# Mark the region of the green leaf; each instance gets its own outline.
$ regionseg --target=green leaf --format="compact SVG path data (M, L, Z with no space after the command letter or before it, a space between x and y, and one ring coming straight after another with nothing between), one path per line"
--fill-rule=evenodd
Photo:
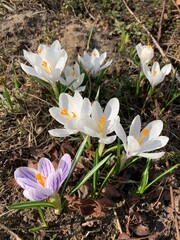
M34 233L40 230L47 229L48 229L48 226L46 225L41 225L37 227L28 228L30 229L28 230L30 233Z
M13 104L11 99L10 96L8 89L4 86L4 94L7 101L11 109L13 109Z
M12 204L13 205L8 206L8 208L12 209L16 209L20 210L27 209L35 208L44 207L50 208L54 208L56 207L52 204L48 202L38 201L27 201L29 202L24 202Z
M74 189L72 189L72 190L69 194L70 196L74 193L84 184L89 180L87 179L90 179L93 174L107 161L108 161L112 154L110 154L102 160L92 169L88 172L82 180L80 180L80 181Z
M145 187L144 191L145 191L150 187L163 178L168 174L175 170L175 169L180 167L180 164L176 164L176 165L171 167L171 168L167 170L163 173L161 174L157 177Z
M61 196L62 196L68 184L72 174L81 156L84 149L89 136L87 135L82 143L79 148L74 158L74 160L70 171L68 176L65 181L63 185L62 191L61 192Z
M143 194L147 186L149 178L149 173L150 165L152 160L151 159L147 159L145 168L142 175L141 180L140 186L139 187L137 191L137 193L142 194Z

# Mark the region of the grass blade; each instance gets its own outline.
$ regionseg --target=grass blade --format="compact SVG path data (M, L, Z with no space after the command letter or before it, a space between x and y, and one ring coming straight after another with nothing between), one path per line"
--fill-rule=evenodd
M61 192L61 196L62 196L69 182L69 178L70 179L73 172L81 156L84 149L89 136L87 135L82 143L79 148L75 156L71 169L67 178L66 179L66 180L63 185L62 191Z
M92 169L88 172L82 180L80 180L80 181L77 185L69 194L70 196L78 190L82 185L86 183L91 176L107 161L108 161L111 156L111 154L110 154L102 160Z
M27 201L29 202L24 202L12 204L13 205L8 206L8 208L13 209L21 210L26 209L36 208L43 207L51 208L55 208L56 207L52 204L48 202L38 201Z

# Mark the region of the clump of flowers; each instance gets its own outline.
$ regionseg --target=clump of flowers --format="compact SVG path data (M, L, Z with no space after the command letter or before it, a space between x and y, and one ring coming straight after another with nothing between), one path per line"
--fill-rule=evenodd
M152 153L148 153L150 152L161 148L165 146L169 140L169 138L165 136L158 136L161 134L163 127L163 122L160 120L155 120L151 122L141 131L141 122L140 117L141 116L137 115L132 122L130 128L129 134L127 137L122 125L118 122L117 122L115 127L115 131L117 135L121 140L123 142L124 148L126 152L126 157L127 159L133 156L139 156L152 159L156 159L162 157L165 153L166 152Z
M94 78L98 76L102 70L103 70L109 67L112 62L112 60L107 61L104 65L102 65L106 58L107 54L106 52L100 55L99 51L96 49L94 49L90 55L85 51L82 58L79 54L78 59L79 61L90 75Z
M70 89L74 92L74 91L81 92L85 90L86 86L81 86L84 80L85 73L80 74L80 68L78 63L76 62L74 66L73 67L67 66L66 66L64 71L65 79L61 77L60 76L60 81L62 85L64 85Z
M91 109L91 104L88 98L83 99L81 95L77 92L76 91L73 97L71 95L64 93L60 94L59 99L59 107L53 107L49 109L49 111L52 117L57 121L65 127L62 129L55 129L49 130L50 135L57 137L66 137L70 135L78 133L80 130L78 124L79 120L84 117L89 116L90 116L92 110Z
M62 47L57 39L56 41L54 41L50 47L46 46L47 45L40 44L38 48L36 53L29 52L25 50L24 51L23 50L25 59L29 62L32 67L24 64L21 64L22 69L28 74L41 79L53 85L60 79L60 76L65 66L67 59L67 54L65 50L60 48Z

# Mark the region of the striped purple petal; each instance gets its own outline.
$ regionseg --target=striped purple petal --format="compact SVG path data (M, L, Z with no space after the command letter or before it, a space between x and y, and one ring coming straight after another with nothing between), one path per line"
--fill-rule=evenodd
M68 175L71 168L71 158L69 154L64 154L60 160L59 164L58 165L58 169L61 169L62 171L62 175L63 181L65 180Z
M30 188L34 188L39 189L37 188L42 188L42 186L36 181L37 182L30 180L32 179L26 178L16 178L16 182L24 189L25 189L25 190Z
M52 174L47 178L46 182L46 186L47 188L52 190L54 192L58 192L60 187L64 181L66 179L62 177L62 171L63 170L59 169L54 173L56 174Z
M55 169L54 169L53 165L49 159L45 158L41 158L38 163L38 170L42 176L46 177L46 178L53 173L55 173Z
M51 196L53 192L52 190L45 188L38 189L30 188L31 189L24 190L24 192L23 193L26 198L32 201L39 201L44 200Z
M18 177L19 178L23 179L24 178L30 180L31 180L31 182L37 183L36 179L36 175L38 172L38 171L32 168L26 167L21 167L17 169L16 169L14 173L14 177L17 182Z

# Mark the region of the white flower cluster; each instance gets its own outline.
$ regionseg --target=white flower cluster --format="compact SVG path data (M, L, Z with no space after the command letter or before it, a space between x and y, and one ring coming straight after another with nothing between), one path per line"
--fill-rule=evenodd
M152 60L152 59L154 56L154 51L151 45L142 45L140 42L137 46L136 44L136 48L139 58L140 58L143 71L146 77L150 83L152 88L153 88L159 84L164 80L165 76L169 74L171 70L172 67L171 64L169 64L165 65L161 70L158 62L154 62L151 69L147 64Z

